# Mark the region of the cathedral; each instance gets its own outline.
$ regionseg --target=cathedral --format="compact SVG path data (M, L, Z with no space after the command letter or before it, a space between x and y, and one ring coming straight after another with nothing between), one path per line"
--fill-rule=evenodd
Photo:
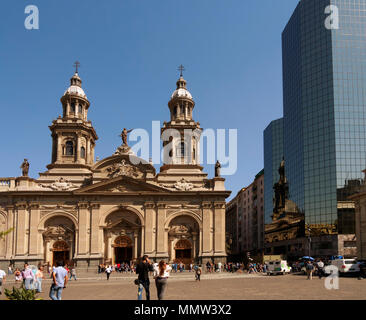
M151 162L138 158L127 144L127 129L122 132L122 142L107 158L95 161L94 153L98 136L88 116L90 103L82 87L82 81L76 69L69 86L61 98L62 114L49 126L52 138L51 163L47 165L47 171L40 173L37 179L28 176L29 162L24 158L22 176L11 178L0 178L0 231L11 230L0 241L0 267L5 268L10 264L20 266L25 262L36 265L43 264L53 265L59 260L81 267L94 267L101 263L111 263L130 262L145 254L154 260L177 261L199 263L226 261L225 230L225 199L231 194L225 189L224 180L218 173L210 180L199 162L199 139L194 135L189 143L182 142L185 128L201 132L200 124L193 119L194 100L181 73L177 86L168 103L171 119L161 127L161 136L169 129L174 129L180 133L181 139L174 137L169 140L173 146L169 154L171 161L163 161L158 174Z

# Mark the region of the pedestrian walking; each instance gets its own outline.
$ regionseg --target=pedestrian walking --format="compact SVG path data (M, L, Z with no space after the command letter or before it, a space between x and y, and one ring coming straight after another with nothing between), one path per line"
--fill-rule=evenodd
M138 284L139 282L138 289L138 300L142 300L142 293L144 288L145 288L146 300L150 300L150 294L149 285L150 287L149 273L150 271L154 271L153 265L151 264L149 259L147 255L144 255L141 260L141 262L137 264L136 269L136 274L138 274Z
M3 283L4 283L6 278L6 274L5 271L4 271L0 269L0 295L2 295L2 293Z
M38 293L41 293L42 291L42 281L44 278L43 270L43 266L40 266L37 271L35 277L35 288Z
M76 276L76 270L74 266L73 266L70 271L70 277L69 281L73 280L71 279L74 278L76 282L77 279Z
M57 262L57 267L53 270L52 275L52 279L53 281L51 286L50 289L49 297L53 300L61 300L62 292L66 287L66 285L68 280L67 273L68 275L67 270L63 267L63 263L64 262L61 261Z
M199 266L196 267L195 272L195 279L196 281L200 281L200 277L202 273L202 269L200 264Z
M321 259L317 264L318 274L319 279L321 279L324 275L324 263Z
M109 280L110 275L112 271L112 268L109 264L108 266L105 270L107 276L107 280Z
M32 271L32 270L27 263L26 264L25 262L23 272L22 270L21 274L23 281L24 286L26 290L31 290L33 289L34 275Z
M220 262L218 262L218 272L221 272L222 270L222 263Z
M158 300L163 300L164 295L167 287L167 282L170 274L171 268L164 260L161 260L158 265L158 266L155 267L153 275L155 280L157 291Z
M308 280L312 280L312 275L314 267L312 263L310 262L312 261L308 261L306 265L307 278Z
M10 264L8 268L8 275L9 275L13 274L13 270L11 264Z
M22 280L22 276L20 271L17 267L14 273L16 283L17 282L23 281Z

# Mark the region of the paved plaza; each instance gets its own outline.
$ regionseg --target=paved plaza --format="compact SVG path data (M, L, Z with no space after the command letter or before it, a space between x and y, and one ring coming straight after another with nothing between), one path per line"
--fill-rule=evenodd
M343 277L339 278L339 290L327 290L324 285L324 279L320 280L316 277L309 281L302 275L271 276L240 274L203 274L201 282L195 282L193 273L186 272L182 274L173 274L169 280L165 300L291 300L326 300L330 299L341 300L349 300L353 299L362 300L366 299L366 280L358 280L357 278ZM133 283L136 275L113 274L108 282L104 275L93 275L81 276L78 280L69 282L62 296L64 300L135 300L137 296L137 288ZM49 301L48 294L51 281L47 278L43 283L44 292L38 296ZM155 283L151 279L151 300L157 300ZM20 286L12 281L7 281L4 288L10 288L14 285ZM5 300L4 294L0 299Z

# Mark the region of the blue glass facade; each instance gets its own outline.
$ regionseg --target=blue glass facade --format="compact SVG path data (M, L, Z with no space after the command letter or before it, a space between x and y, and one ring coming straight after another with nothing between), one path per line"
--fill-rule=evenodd
M272 219L271 217L273 210L273 199L274 195L273 188L274 183L278 181L279 177L278 169L283 156L283 118L281 118L271 122L264 131L263 137L264 139L264 173L265 171L264 180L264 220L265 224L271 223Z
M366 168L366 12L366 0L301 0L282 34L283 58L284 126L284 154L286 162L286 173L289 184L289 196L305 214L305 223L314 226L318 225L329 226L327 232L353 233L353 210L347 201L347 195L356 190L362 178L362 170ZM339 29L327 29L325 23L326 19L325 8L330 5L337 5L339 17Z

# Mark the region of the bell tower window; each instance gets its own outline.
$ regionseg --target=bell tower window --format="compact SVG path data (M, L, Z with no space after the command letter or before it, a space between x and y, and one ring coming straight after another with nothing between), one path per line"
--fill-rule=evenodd
M185 144L184 142L180 142L177 147L177 156L182 158L185 157Z
M75 103L71 103L71 113L75 113Z
M71 156L74 154L74 149L73 142L71 141L67 141L66 144L66 155Z
M81 147L80 153L80 157L83 159L85 159L85 148L83 147Z

